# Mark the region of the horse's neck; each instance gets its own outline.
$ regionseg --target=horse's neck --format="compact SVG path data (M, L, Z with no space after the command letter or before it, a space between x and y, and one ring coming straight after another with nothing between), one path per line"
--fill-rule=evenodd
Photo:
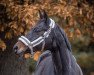
M52 49L56 51L52 51L52 54L55 65L60 68L62 68L62 72L65 72L64 75L66 75L66 73L68 74L69 69L71 65L71 61L69 48L68 47L66 44L65 38L67 38L63 35L64 33L63 34L61 33L62 31L61 32L58 26L57 26L54 33L56 43L56 47L55 47ZM57 64L57 62L58 62L58 63ZM58 65L59 66L57 66L57 65ZM62 67L60 67L60 66L61 66Z
M60 56L59 51L55 48L51 51L52 57L52 58L54 66L55 72L56 74L54 75L59 75L57 74L62 75L62 65Z

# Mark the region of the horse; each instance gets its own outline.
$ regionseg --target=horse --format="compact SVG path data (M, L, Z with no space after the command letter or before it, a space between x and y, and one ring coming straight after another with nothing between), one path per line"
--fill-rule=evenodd
M73 56L71 47L70 42L69 42L67 37L63 29L56 23L55 22L53 19L49 18L46 12L44 11L46 10L41 10L40 12L39 10L39 15L40 19L34 27L24 36L22 36L18 38L18 42L14 45L13 50L16 52L14 53L19 55L24 53L25 51L30 50L31 55L33 56L36 51L41 51L42 53L38 61L37 66L35 71L35 75L83 75L82 71L80 67L77 63L75 57Z

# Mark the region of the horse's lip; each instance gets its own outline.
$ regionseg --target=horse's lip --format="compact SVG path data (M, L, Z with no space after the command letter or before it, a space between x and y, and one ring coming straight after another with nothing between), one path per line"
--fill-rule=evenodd
M21 54L15 54L17 58L18 57L19 59L20 55Z

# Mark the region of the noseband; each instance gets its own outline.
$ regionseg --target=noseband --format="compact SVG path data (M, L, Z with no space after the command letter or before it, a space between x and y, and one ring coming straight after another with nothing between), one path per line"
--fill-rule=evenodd
M50 18L51 23L49 25L49 29L45 32L44 33L44 34L35 40L31 42L32 41L28 40L29 39L24 36L19 37L19 39L17 40L19 40L24 43L24 44L30 48L32 56L34 54L33 50L33 46L34 47L40 44L41 43L43 43L42 48L43 51L45 44L45 38L47 38L51 32L51 29L55 27L55 23L54 20L53 20Z

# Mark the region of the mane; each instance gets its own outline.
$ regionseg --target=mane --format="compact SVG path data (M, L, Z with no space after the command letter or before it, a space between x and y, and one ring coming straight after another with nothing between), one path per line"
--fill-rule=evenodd
M54 36L56 41L58 52L59 50L60 59L62 67L62 70L64 71L62 71L64 75L68 75L70 71L71 63L71 57L70 59L71 55L71 46L65 33L63 30L64 29L62 29L57 25L56 24L54 31Z
M60 26L56 25L55 24L54 35L55 36L57 36L56 32L62 34L61 35L61 36L63 39L63 42L65 42L65 44L69 51L72 52L71 46L69 41L64 31ZM56 30L56 31L55 32L55 30ZM57 31L58 29L58 32ZM61 39L61 40L62 40L62 39Z
M72 51L70 43L64 31L61 27L57 26L58 28L59 31L60 29L60 33L61 33L63 37L67 47L69 51Z

